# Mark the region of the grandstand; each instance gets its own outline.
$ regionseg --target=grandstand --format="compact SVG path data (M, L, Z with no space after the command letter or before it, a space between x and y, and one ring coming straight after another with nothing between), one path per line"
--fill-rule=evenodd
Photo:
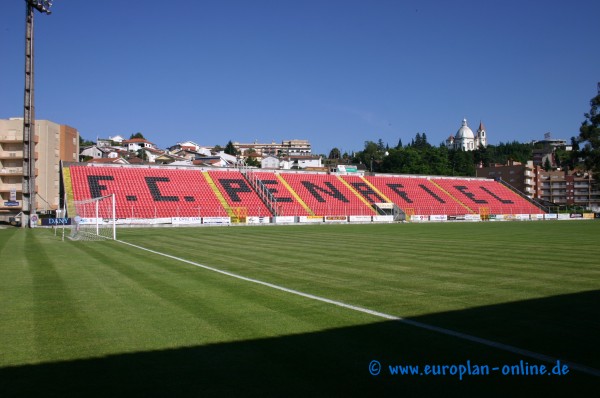
M62 168L64 189L68 202L105 196L114 193L116 198L116 217L120 219L162 220L168 224L170 218L192 217L197 218L228 218L233 222L244 222L258 218L263 222L278 218L294 223L299 218L315 220L362 221L393 221L388 218L380 218L377 209L383 205L397 206L408 220L444 220L450 217L473 219L487 218L491 215L541 215L545 212L520 194L494 180L475 178L438 177L391 175L340 175L317 172L266 171L258 169L223 169L179 166L175 167L161 166L103 165L75 163Z

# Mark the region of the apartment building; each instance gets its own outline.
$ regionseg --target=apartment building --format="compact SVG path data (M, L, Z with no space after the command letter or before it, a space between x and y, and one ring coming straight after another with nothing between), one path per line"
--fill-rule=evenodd
M477 169L477 177L501 179L532 199L538 199L560 206L579 206L591 210L600 209L600 185L596 183L591 173L580 171L566 171L562 170L548 171L530 161L525 164L511 161L506 165L494 164L489 167L481 167Z
M294 140L284 140L280 143L260 143L256 142L252 143L245 143L233 142L233 147L243 155L249 152L253 151L262 158L268 156L310 156L312 151L310 142L307 140L292 139Z
M580 171L564 172L566 171L549 171L547 172L540 168L536 180L536 197L549 202L562 206L578 206L593 210L600 208L600 185L596 183L591 173Z
M488 167L480 167L476 169L476 176L493 179L501 179L524 194L533 199L535 196L535 184L536 168L531 161L524 164L522 163L510 160L506 165L502 164L492 164Z
M60 204L60 190L59 169L61 160L74 162L78 161L79 151L79 134L77 130L67 125L62 125L46 120L36 120L34 138L35 150L36 206L39 213L48 212L58 209ZM0 119L0 221L7 221L21 212L23 204L23 169L24 165L23 156L23 118L11 118L9 119Z

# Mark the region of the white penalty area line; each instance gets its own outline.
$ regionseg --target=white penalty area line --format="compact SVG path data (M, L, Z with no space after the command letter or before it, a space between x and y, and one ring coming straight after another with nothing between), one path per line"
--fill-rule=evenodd
M231 277L248 282L261 285L288 293L359 312L375 316L381 318L396 321L408 325L454 337L526 357L551 364L556 364L559 359L554 357L527 350L460 332L435 326L412 320L384 313L326 298L314 295L255 279L243 276L195 262L171 255L153 250L120 240L116 240L117 242L142 250L201 268ZM593 376L600 377L600 370L584 365L567 361L561 360L562 363L567 364L569 368Z

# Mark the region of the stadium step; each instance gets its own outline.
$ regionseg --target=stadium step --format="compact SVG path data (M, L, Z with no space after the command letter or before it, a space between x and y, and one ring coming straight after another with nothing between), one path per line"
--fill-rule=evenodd
M237 218L238 217L235 212L228 203L218 188L216 184L210 175L206 170L202 172L208 184L211 188L215 194L221 204L225 209L228 215L233 218Z
M372 210L374 214L377 214L377 211L373 208L371 203L363 196L358 193L351 185L340 176L338 175L337 177L339 181L343 184L355 195L368 207Z
M69 216L74 216L75 214L73 186L72 186L70 170L68 167L63 167L63 183L65 188L67 207L67 211Z

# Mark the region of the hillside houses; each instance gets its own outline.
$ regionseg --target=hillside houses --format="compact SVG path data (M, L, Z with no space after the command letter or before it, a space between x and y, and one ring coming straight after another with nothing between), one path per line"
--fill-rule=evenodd
M322 158L311 154L311 144L305 140L288 140L281 143L261 144L257 143L249 144L233 143L238 155L230 155L221 150L216 152L214 147L202 146L192 141L179 142L165 149L160 149L153 143L143 138L124 139L120 136L114 136L107 139L98 139L96 144L80 148L80 161L87 161L97 163L125 162L129 164L133 163L193 165L217 167L237 167L246 163L246 161L252 160L252 164L260 164L262 168L271 169L318 169L323 167Z

